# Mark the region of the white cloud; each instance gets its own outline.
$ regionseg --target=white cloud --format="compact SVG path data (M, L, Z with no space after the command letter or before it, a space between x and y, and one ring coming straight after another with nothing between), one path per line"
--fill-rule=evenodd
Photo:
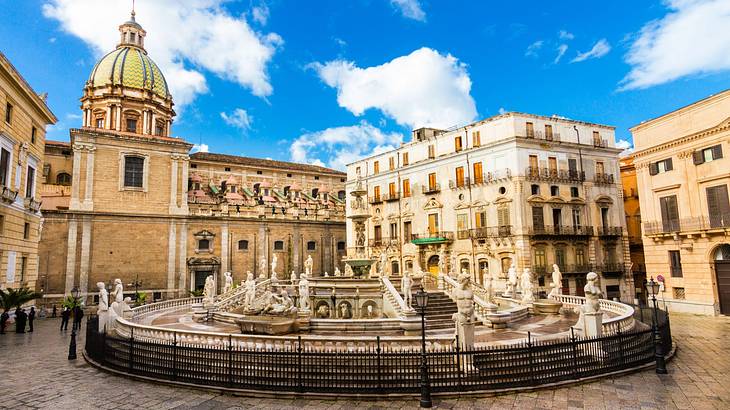
M400 124L415 128L425 126L444 128L472 121L477 115L474 99L470 96L471 82L465 65L449 54L443 55L437 51L427 48L421 48L408 55L396 58L391 61L378 66L363 68L357 67L354 62L335 60L323 64L315 63L310 65L327 85L337 89L337 101L340 106L359 116L372 107L377 109Z
M525 56L528 57L534 57L534 58L538 57L538 52L542 47L544 43L544 41L540 40L538 40L528 46L525 52Z
M555 59L554 60L554 64L557 64L566 52L568 49L568 45L564 44L560 44L557 49L558 53Z
M270 11L266 3L262 2L257 6L253 7L251 10L252 19L256 22L262 26L266 25L268 21L270 15Z
M206 144L201 144L203 143L199 144L194 144L191 152L195 153L196 152L201 152L205 153L209 152L209 146Z
M365 121L361 121L359 125L328 128L324 130L303 134L291 143L290 149L291 161L326 166L336 169L344 170L346 165L366 156L395 149L403 140L403 135L398 133L387 133L373 126Z
M421 6L419 0L390 0L391 5L397 9L404 17L422 22L426 22L426 15Z
M266 97L273 92L266 69L282 40L276 33L265 34L254 31L243 17L232 16L221 6L226 0L190 0L183 2L175 0L137 2L137 20L148 33L145 44L150 55L160 67L165 75L176 103L179 107L189 103L199 94L207 91L207 83L204 72L208 71L223 79L235 82L249 89L255 96ZM63 30L83 40L98 57L114 49L119 40L117 26L129 18L130 4L129 0L47 0L43 6L43 13L46 17L59 21Z
M730 69L730 2L726 0L672 0L665 3L671 11L662 18L648 23L643 27L625 57L626 62L633 68L622 81L622 89L645 88L693 75L720 72Z
M575 38L574 34L571 33L565 30L560 30L559 33L559 38L563 40L571 40Z
M245 109L240 108L237 108L230 114L221 111L220 115L224 122L229 125L244 130L250 129L253 118L249 115Z
M504 114L508 111L503 107L500 107L498 111L499 115Z
M634 149L633 145L630 141L626 140L618 140L616 143L616 148L623 149L619 156L623 156L628 155L634 151Z
M579 53L570 63L581 62L593 58L600 58L606 55L611 49L611 46L605 38L597 41L594 45L591 50L583 53Z

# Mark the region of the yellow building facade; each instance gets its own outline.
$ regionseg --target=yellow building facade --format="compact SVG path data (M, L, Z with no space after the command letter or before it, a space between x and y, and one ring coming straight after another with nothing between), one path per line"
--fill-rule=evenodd
M40 193L41 169L44 159L45 126L56 122L56 118L47 106L43 98L35 92L5 56L0 52L0 245L0 288L28 286L35 289L38 275L38 243L42 226L40 208Z
M730 204L728 197L730 180L730 90L726 90L654 119L641 123L631 129L636 151L634 155L638 184L643 234L643 241L647 275L663 277L663 297L670 310L703 314L730 314Z

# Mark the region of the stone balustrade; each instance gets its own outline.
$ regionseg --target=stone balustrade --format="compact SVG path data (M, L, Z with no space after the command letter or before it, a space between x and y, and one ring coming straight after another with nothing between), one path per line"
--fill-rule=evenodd
M383 298L384 302L387 301L390 303L395 312L398 317L405 317L407 313L411 313L414 309L409 308L398 291L396 289L388 277L382 276L381 280L383 291Z
M600 299L599 303L601 310L617 315L606 319L602 322L603 334L611 334L633 330L636 324L634 317L634 309L632 306L622 303L605 299ZM549 297L557 301L562 302L564 307L571 307L577 309L584 304L586 299L584 297L569 295L554 295Z

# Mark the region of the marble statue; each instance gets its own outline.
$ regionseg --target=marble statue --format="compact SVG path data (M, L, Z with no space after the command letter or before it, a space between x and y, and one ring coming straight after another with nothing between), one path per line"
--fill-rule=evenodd
M97 286L99 293L98 312L106 312L109 307L109 296L107 291L105 287L105 282L97 282Z
M366 311L365 313L365 317L370 319L376 317L373 307L373 305L367 305Z
M310 306L309 283L306 274L301 274L299 282L299 307L301 311L306 312L310 311Z
M215 281L213 275L208 275L206 279L203 291L204 300L204 304L214 303L215 293Z
M349 319L352 317L349 304L348 304L344 302L340 304L340 318L345 319Z
M356 240L356 246L359 248L361 248L365 246L365 235L363 230L357 230L356 235L357 233Z
M324 277L329 277L329 274L326 270L324 273Z
M505 294L506 297L513 297L515 293L518 280L515 265L516 264L512 263L508 271L507 288Z
M342 274L338 267L336 266L334 270L334 275L335 277L339 277L343 275Z
M282 288L278 296L272 293L269 298L268 302L262 313L266 314L279 315L287 315L294 314L297 312L297 308L294 305L292 300L289 296L285 288Z
M345 276L348 277L352 277L354 276L354 272L352 268L349 264L345 264Z
M409 271L405 270L401 280L401 293L403 294L403 298L405 303L408 308L412 309L412 292L413 280L410 275Z
M385 252L381 252L380 256L379 267L379 274L381 277L385 276L385 273L387 261L387 256Z
M125 297L121 303L120 304L122 313L119 315L126 319L131 319L133 315L133 312L131 306L132 302L131 297Z
M305 267L305 272L308 278L309 277L312 275L313 264L313 260L311 256L312 255L308 255L306 260L305 261L304 265Z
M462 274L457 277L458 287L455 291L456 301L458 311L451 316L455 323L455 334L459 341L461 348L469 348L473 347L474 339L474 324L475 320L474 313L474 296L470 286L471 277L467 274Z
M457 273L457 259L456 255L452 252L450 259L450 266L449 275L454 277Z
M439 272L442 276L443 275L447 274L445 253L443 249L442 248L439 254Z
M247 278L244 284L245 290L244 306L247 308L251 308L253 304L255 298L256 290L256 282L253 274L249 270L247 273Z
M260 272L259 275L260 278L264 278L266 277L267 265L266 257L264 256L262 256L259 263Z
M316 315L318 318L329 318L330 314L329 313L329 306L325 304L323 304L318 307Z
M552 288L548 296L548 297L552 297L557 296L562 294L562 274L557 264L553 264L552 280L551 285Z
M529 268L525 268L521 278L522 296L522 303L525 304L534 302L532 276L531 272Z
M584 313L595 313L600 311L600 304L599 300L602 295L601 288L597 285L598 275L594 272L589 272L586 277L587 282L584 288L585 298L586 300L583 309Z
M294 270L292 270L290 277L290 279L292 286L296 286L297 282L298 279L296 274Z
M123 287L122 283L120 279L114 279L115 287L111 295L113 297L114 301L111 306L112 308L110 314L112 317L109 319L114 319L115 316L122 316L123 310L123 304L124 300L123 291Z
M225 279L223 291L222 293L225 294L229 292L232 289L233 285L233 278L231 272L225 272L224 275L224 281Z
M276 254L275 253L272 257L271 265L271 273L273 277L276 273L276 270L278 262L278 258Z
M276 272L272 271L271 273L270 282L271 287L274 288L278 286L278 284L279 280L277 275Z
M486 295L487 299L488 302L492 300L493 298L493 280L491 276L491 274L488 268L484 268L483 273L483 282Z

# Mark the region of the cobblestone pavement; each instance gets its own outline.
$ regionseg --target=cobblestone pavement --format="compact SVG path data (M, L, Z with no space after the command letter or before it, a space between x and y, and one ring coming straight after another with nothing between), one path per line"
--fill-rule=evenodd
M290 409L309 408L345 409L366 408L376 409L418 408L418 401L362 401L244 398L209 392L147 383L107 374L88 365L81 356L75 361L66 360L70 332L58 332L58 319L37 320L35 333L0 335L0 374L2 381L0 408L89 409L151 409L286 408ZM435 408L521 409L730 409L730 357L726 354L730 343L730 317L713 318L673 314L672 330L679 347L677 354L668 366L669 374L658 376L651 370L570 387L493 397L440 400L434 397ZM82 336L79 341L79 353L83 345Z

